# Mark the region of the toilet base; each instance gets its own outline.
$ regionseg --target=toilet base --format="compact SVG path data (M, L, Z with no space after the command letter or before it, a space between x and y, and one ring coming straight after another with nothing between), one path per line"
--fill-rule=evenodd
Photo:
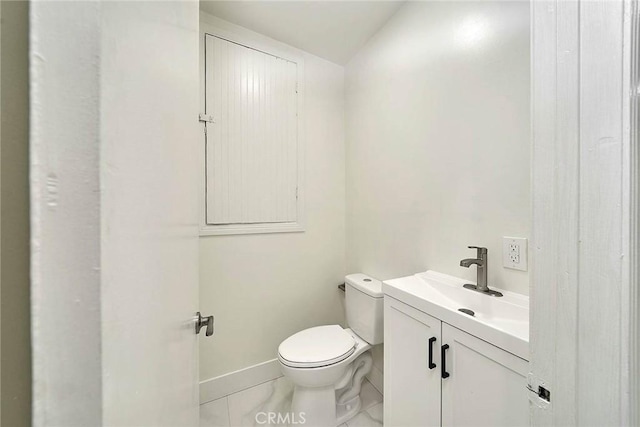
M336 405L336 425L338 426L348 421L356 415L360 411L362 404L360 396L358 395L353 398L349 401L345 403Z
M336 408L335 391L334 386L311 388L296 386L294 390L292 405L291 409L293 414L300 419L304 419L304 427L336 427Z
M360 410L362 406L360 394L365 377L372 369L372 356L370 351L365 351L354 360L342 379L337 384L321 387L306 387L302 385L295 385L291 410L295 416L305 420L304 427L336 427L346 422L355 416Z
M360 410L362 406L361 399L359 395L346 402L341 404L336 402L335 396L336 390L331 387L321 388L312 388L296 387L294 391L291 412L300 420L304 419L304 427L336 427L346 422L354 417Z

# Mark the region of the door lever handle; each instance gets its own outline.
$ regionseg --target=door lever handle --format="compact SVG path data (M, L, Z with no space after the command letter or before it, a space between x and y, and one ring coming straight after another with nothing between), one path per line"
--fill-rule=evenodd
M206 336L212 336L214 332L214 316L209 316L203 317L200 312L197 312L196 317L197 315L195 329L196 334L199 334L202 328L202 327L206 326Z

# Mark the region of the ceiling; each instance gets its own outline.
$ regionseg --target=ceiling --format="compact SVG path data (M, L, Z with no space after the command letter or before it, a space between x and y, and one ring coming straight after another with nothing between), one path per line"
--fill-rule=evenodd
M355 54L387 21L402 5L404 1L343 1L319 0L305 1L275 1L271 0L253 1L224 1L200 0L200 9L225 20L254 31L341 65L346 64Z

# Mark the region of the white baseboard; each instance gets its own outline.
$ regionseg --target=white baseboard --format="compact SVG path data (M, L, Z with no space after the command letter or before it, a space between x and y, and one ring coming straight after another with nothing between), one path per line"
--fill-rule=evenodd
M372 385L383 395L384 395L383 390L383 373L374 365L371 370L372 371L368 374L367 378Z
M229 395L243 390L278 378L282 376L278 359L274 359L220 376L206 380L200 382L200 405Z
M202 404L225 397L232 394L281 377L282 375L278 359L273 359L268 361L200 382L200 404ZM374 365L371 371L367 377L373 386L383 395L383 373Z

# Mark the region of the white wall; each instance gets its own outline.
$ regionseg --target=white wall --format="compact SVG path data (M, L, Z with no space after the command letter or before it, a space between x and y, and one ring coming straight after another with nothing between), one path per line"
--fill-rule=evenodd
M476 268L460 268L458 260L476 255L467 245L487 246L489 250L489 285L528 294L528 273L502 268L502 236L529 237L530 208L529 169L529 6L527 2L411 2L403 6L346 67L347 225L347 270L364 272L381 279L404 276L428 269L475 280Z
M305 170L306 174L305 193L306 231L301 233L269 234L201 237L200 242L200 308L203 313L216 315L216 332L214 337L200 340L200 377L204 380L276 358L278 344L291 334L307 327L345 321L341 294L337 289L345 274L345 164L344 141L344 80L343 67L294 49L203 13L203 19L225 29L264 43L270 43L282 50L293 50L305 58Z
M198 425L197 342L192 320L197 308L198 272L197 202L198 84L198 2L193 0L176 2L31 2L30 38L31 120L30 149L32 244L33 425L40 426L155 426Z

